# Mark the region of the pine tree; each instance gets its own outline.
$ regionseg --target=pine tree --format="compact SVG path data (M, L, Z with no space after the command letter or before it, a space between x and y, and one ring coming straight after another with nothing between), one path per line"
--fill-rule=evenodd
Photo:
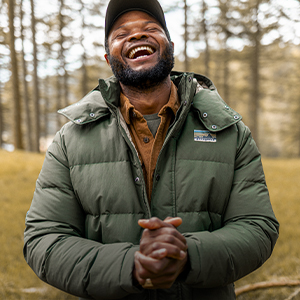
M14 140L14 145L16 149L23 149L23 138L21 128L21 103L19 77L19 71L15 46L15 29L14 25L15 13L15 0L8 0L8 4L9 26L9 34L10 38L9 43L10 47L11 67L12 72L13 88L13 99L14 104L13 115Z
M34 0L30 0L31 6L31 27L32 33L33 55L33 88L34 102L35 128L34 149L37 152L41 151L40 150L40 98L38 71L37 45L36 36L36 24L35 9L35 5Z
M25 125L26 129L27 147L29 151L33 151L34 150L33 146L32 135L32 124L31 119L32 121L30 110L30 103L29 90L28 83L26 79L26 78L28 74L27 68L27 64L25 58L25 52L24 47L25 38L24 33L25 29L23 23L23 18L24 14L23 7L23 0L21 0L20 5L20 13L21 33L22 49L21 53L22 59L22 73L23 85L23 99L25 115Z
M250 75L249 82L250 86L249 113L249 126L256 141L258 144L259 140L258 134L260 108L261 88L261 78L260 73L261 63L262 41L265 35L269 33L270 31L279 28L278 19L273 19L280 16L277 13L276 5L272 3L272 0L248 0L241 3L234 2L235 8L234 6L235 11L239 13L239 23L240 31L238 35L245 40L252 49L249 57ZM266 9L271 8L273 9Z

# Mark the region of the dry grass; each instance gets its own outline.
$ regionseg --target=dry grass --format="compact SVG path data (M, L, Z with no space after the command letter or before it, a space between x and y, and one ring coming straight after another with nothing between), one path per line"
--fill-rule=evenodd
M11 153L0 150L0 190L1 194L0 227L0 289L0 299L12 300L16 300L20 299L24 300L73 299L77 299L55 289L39 280L33 272L27 265L22 254L24 225L26 213L30 206L31 201L35 186L35 182L40 171L44 157L43 155L33 154L22 152L15 152Z
M10 153L0 150L0 187L1 195L0 226L0 299L14 300L61 299L78 299L55 289L40 281L27 265L22 254L24 223L26 213L30 205L37 178L45 155L34 154L23 152L16 152ZM300 160L274 160L264 159L263 161L272 202L275 213L281 225L280 230L280 237L271 258L257 271L249 275L236 283L238 287L250 283L285 278L300 279L300 254L299 250L300 232L300 208L299 204L300 180ZM239 296L237 300L244 300L253 299L260 300L273 299L277 300L286 299L296 288L274 288L263 291L259 291ZM299 299L298 295L294 300Z
M278 241L271 257L260 269L237 282L235 286L239 287L251 283L262 281L279 280L287 278L292 279L300 279L300 254L299 250L300 240L300 172L300 160L293 159L289 160L278 160L264 159L263 163L266 175L266 178L270 193L271 200L275 214L280 223L280 233ZM254 292L238 297L238 300L246 300L254 299L258 300L277 299L286 299L297 287L295 288L274 288L263 291ZM296 296L293 300L300 299L300 296Z

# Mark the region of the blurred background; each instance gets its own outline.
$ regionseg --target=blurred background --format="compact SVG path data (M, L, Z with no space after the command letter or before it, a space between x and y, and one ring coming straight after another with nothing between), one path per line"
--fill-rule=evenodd
M300 91L299 87L300 69L300 0L186 0L170 1L162 0L161 4L166 12L167 23L175 46L176 63L175 70L196 72L209 77L214 83L223 99L233 108L243 115L244 121L250 128L263 155L270 157L300 157ZM38 1L28 0L0 0L0 145L8 150L23 149L30 151L44 151L56 132L66 120L56 114L57 110L79 100L97 85L97 79L109 77L111 73L104 60L104 37L103 33L104 19L107 1L83 0Z
M238 299L299 299L300 261L299 247L300 239L299 203L300 183L300 0L160 0L166 15L167 24L175 47L176 62L174 70L199 73L211 78L225 102L243 116L243 121L249 126L263 156L263 161L274 210L281 224L280 238L271 259L258 271L237 282L237 286L263 281L295 282L292 286L257 291L241 295ZM57 114L57 110L78 101L98 84L98 78L106 78L112 75L104 59L104 17L108 0L56 0L48 1L26 0L0 0L0 189L1 193L0 228L0 299L74 299L41 283L27 266L22 256L23 231L25 214L30 205L36 179L40 170L46 149L56 133L67 120Z

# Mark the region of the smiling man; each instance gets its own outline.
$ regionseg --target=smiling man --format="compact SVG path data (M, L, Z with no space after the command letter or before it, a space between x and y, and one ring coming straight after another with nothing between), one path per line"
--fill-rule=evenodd
M155 0L111 0L107 8L105 30L106 60L115 75L107 80L100 79L97 87L79 102L59 111L70 120L57 134L47 152L44 164L38 179L32 204L26 218L24 255L28 263L41 279L58 288L84 299L113 299L144 300L149 299L224 300L235 299L233 283L262 265L271 254L278 236L278 224L271 206L259 153L248 128L242 123L240 115L226 105L218 94L212 82L204 76L191 73L171 72L174 64L173 47L160 4Z

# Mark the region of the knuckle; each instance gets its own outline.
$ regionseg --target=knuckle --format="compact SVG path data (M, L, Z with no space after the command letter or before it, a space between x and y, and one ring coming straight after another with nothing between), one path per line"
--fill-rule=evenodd
M148 230L147 228L143 230L142 238L147 237L148 236L150 232L149 229Z
M153 267L153 268L152 272L157 275L160 271L161 269L161 264L155 264Z
M177 230L175 228L171 227L166 227L165 229L169 235L176 236L177 232Z
M156 217L152 217L150 220L154 222L158 222L160 220Z
M142 238L140 241L140 248L142 245L142 247L146 245L146 240Z
M173 254L177 256L180 256L180 249L176 247L176 248L173 249Z
M167 235L166 238L166 242L172 244L174 244L175 240L174 236L170 235Z
M160 245L160 243L158 242L154 242L152 245L152 251L153 251L157 250L161 248Z
M139 277L143 279L147 278L148 274L148 272L144 269L143 268L139 270Z

